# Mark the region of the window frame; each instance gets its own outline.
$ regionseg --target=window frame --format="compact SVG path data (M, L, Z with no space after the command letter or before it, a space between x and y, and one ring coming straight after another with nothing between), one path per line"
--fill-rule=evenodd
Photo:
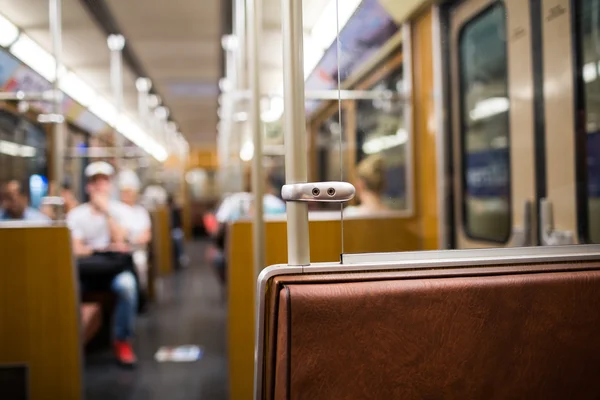
M589 155L589 149L587 143L587 114L588 106L586 100L586 84L583 77L584 55L585 50L582 30L583 26L580 22L583 15L583 0L573 0L571 3L572 7L571 20L572 44L573 75L574 105L573 103L575 117L574 121L575 147L576 154L575 159L575 172L576 202L577 234L581 242L585 244L598 244L592 240L589 203L590 195L588 188L589 182L587 159ZM586 155L583 157L576 155Z
M508 180L507 188L508 222L509 228L502 240L474 235L469 228L468 221L466 187L467 189L467 178L466 157L467 153L466 138L467 125L465 115L466 108L464 86L464 66L462 59L461 43L465 34L465 29L473 23L478 20L497 7L501 7L504 14L505 32L507 32L506 16L507 14L506 7L503 1L499 0L492 3L475 14L468 20L463 23L458 32L456 45L457 53L458 88L460 101L458 105L459 115L460 136L459 140L460 150L460 158L459 162L460 170L460 184L461 200L460 205L462 213L461 222L464 234L469 239L475 241L506 245L510 242L513 232L512 186L511 149L511 139L512 133L510 127L511 109L509 108L506 113L507 125L508 129L507 136L507 145L508 155L506 164ZM510 95L509 86L510 78L508 62L508 40L504 40L504 44L506 56L506 84L505 82L507 96L510 103Z

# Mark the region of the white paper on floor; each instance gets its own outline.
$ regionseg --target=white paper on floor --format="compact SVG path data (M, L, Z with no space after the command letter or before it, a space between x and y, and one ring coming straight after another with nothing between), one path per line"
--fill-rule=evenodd
M158 362L194 362L198 360L202 357L203 353L203 349L201 347L194 345L184 345L175 347L165 346L159 348L155 355L155 360Z

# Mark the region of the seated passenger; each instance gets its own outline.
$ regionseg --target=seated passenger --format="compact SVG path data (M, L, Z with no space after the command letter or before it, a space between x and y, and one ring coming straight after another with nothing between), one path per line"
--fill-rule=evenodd
M133 257L140 285L141 290L146 292L148 285L148 260L147 247L150 242L152 237L151 228L151 219L148 211L142 205L138 204L138 195L141 184L135 172L129 170L125 170L119 173L118 185L120 192L121 201L131 208L129 222L128 240L134 250Z
M377 156L372 156L361 161L357 167L357 172L358 178L355 184L356 190L356 195L361 205L348 207L344 210L344 214L349 216L356 215L366 215L378 213L389 210L382 199L386 184L385 179L385 165L383 159Z
M127 242L129 221L131 212L129 207L120 202L109 200L112 192L111 178L114 173L113 167L105 162L95 162L86 167L85 174L88 182L86 187L90 201L75 208L67 215L67 223L71 231L75 256L82 257L109 251L125 253L130 251L130 247ZM116 358L123 366L134 366L136 359L130 341L134 333L134 327L137 308L137 284L135 276L131 271L125 270L112 278L110 288L118 297L114 321L114 347ZM83 290L85 291L86 282L82 282Z
M60 193L60 197L64 200L65 214L67 214L79 205L79 202L76 197L70 182L65 180L61 188Z
M241 218L252 216L254 212L252 188L248 184L248 192L235 193L225 198L218 208L215 216L218 224L210 233L213 240L213 245L208 249L207 256L210 262L216 270L223 283L225 283L226 273L226 268L225 245L226 241L225 234L225 227L227 223L234 222ZM264 215L276 215L285 214L286 210L286 206L285 202L275 195L277 183L274 174L267 173L265 187L265 193L263 197L263 211Z
M48 217L39 211L28 206L28 197L25 192L24 187L17 181L13 180L1 186L0 194L1 198L0 221L34 221L47 222L51 220Z
M168 195L167 202L170 214L171 230L171 236L173 244L173 256L174 266L177 268L181 268L187 266L188 262L184 247L184 237L182 215L182 210L177 204L173 195Z

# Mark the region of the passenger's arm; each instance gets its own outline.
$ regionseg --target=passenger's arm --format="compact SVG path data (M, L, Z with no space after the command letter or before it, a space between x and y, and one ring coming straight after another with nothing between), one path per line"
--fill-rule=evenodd
M84 234L82 228L82 224L86 222L82 220L81 215L74 213L68 213L66 219L67 224L71 232L73 251L75 257L83 257L91 255L93 252L92 248L85 244L84 238Z
M135 240L134 244L139 245L145 245L149 243L151 241L152 237L151 228L148 228L142 232Z
M112 244L116 244L120 245L126 243L127 234L127 230L119 224L112 215L108 212L106 212L106 216L110 233L111 241Z
M83 257L91 255L94 251L84 243L83 240L79 239L73 238L73 252L76 257Z
M123 212L117 212L117 215L113 215L109 207L109 198L105 195L93 193L90 197L90 204L99 212L103 214L106 218L111 240L111 244L115 244L119 246L126 244L127 235L127 231L122 224L129 217Z

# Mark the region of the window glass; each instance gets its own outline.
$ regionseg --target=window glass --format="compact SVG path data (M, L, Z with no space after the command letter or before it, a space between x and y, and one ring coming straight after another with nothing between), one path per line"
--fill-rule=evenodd
M485 11L464 26L459 39L460 67L462 140L462 152L463 212L466 234L474 239L503 243L509 240L511 223L510 206L509 142L509 107L506 38L505 34L506 18L504 7L499 3Z
M342 177L346 182L348 178L346 163L348 159L347 152L346 132L346 109L342 108L341 118L342 118L340 125L340 113L336 112L319 125L316 137L316 145L317 157L316 161L318 174L317 177L319 181L339 181ZM320 210L339 210L339 205L332 203L315 203L310 206ZM340 176L340 167L342 161L343 163L343 177ZM340 141L342 145L342 152L340 152Z
M337 112L320 125L317 138L317 146L319 154L319 181L336 181L340 180L340 139L345 143L345 136L342 131L342 125L340 125L340 114ZM342 109L342 118L345 118L345 113Z
M587 184L588 228L588 241L600 244L600 81L599 77L600 61L600 2L596 0L580 0L581 18L580 26L581 32L580 50L582 54L581 58L583 65L582 75L584 82L586 133L587 163L587 174L588 180Z
M4 183L11 180L17 180L28 188L32 176L37 175L33 182L46 182L47 176L46 144L47 142L45 132L41 126L32 123L23 116L18 116L7 111L0 110L0 183Z
M404 90L403 72L399 69L368 89L379 96L374 99L362 99L357 101L356 128L356 159L357 167L355 179L360 186L366 180L372 180L372 186L379 182L381 187L381 192L377 193L387 208L395 210L401 210L407 208L407 166L409 133L405 123L403 103L399 96Z

